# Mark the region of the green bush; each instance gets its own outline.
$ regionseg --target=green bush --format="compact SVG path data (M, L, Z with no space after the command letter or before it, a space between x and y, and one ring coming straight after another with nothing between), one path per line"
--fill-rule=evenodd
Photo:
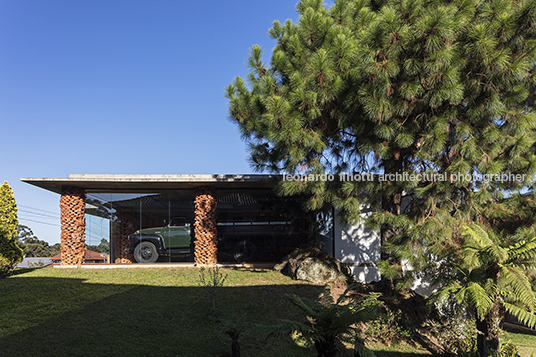
M16 201L12 190L8 183L4 181L4 185L0 186L0 278L8 276L16 264L23 260L23 254L21 249L17 246L16 242L18 223Z
M364 334L367 339L371 339L379 341L389 346L395 341L398 341L402 339L411 339L411 332L408 330L403 328L399 323L402 318L402 314L401 310L393 311L386 306L384 306L385 312L383 313L376 319L367 324L364 330Z

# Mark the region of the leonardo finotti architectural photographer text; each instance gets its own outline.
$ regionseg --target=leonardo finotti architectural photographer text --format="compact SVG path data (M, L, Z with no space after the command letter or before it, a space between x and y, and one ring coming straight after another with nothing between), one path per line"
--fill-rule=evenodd
M492 174L464 174L460 173L454 174L444 173L438 174L416 173L405 173L383 174L374 174L370 173L356 174L350 174L342 173L337 175L331 174L283 174L283 181L335 181L336 179L339 181L354 182L367 181L371 182L375 181L379 182L390 181L414 181L443 182L447 181L451 182L464 181L468 182L479 181L510 182L523 182L526 178L526 174L514 174L510 173Z

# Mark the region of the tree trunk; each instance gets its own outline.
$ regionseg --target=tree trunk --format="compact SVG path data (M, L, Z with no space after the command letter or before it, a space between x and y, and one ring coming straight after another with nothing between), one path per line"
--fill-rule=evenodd
M237 340L233 340L232 343L232 357L240 357L240 348L239 344Z
M337 354L338 350L335 344L335 342L336 341L327 339L324 341L319 341L315 342L314 346L318 353L318 357L333 357Z
M401 211L401 193L399 192L383 198L382 207L383 211L396 215L400 215ZM400 157L400 150L395 150L394 159L384 161L384 172L386 175L391 174L401 174L403 170L403 162ZM385 243L391 241L391 238L397 233L395 229L388 225L382 225L381 230L381 244L383 248ZM389 253L382 249L381 256L381 260L390 260L391 258ZM390 182L386 181L382 183L384 185L384 191L390 185L395 185L397 182Z
M497 299L493 308L484 320L477 320L477 328L479 332L477 339L477 346L480 357L498 357L500 350L500 340L499 336L500 324L499 305Z

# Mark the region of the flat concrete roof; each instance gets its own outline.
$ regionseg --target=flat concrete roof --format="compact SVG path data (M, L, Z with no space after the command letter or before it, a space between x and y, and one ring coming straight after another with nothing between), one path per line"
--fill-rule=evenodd
M203 174L165 175L102 175L80 174L72 174L67 178L21 178L20 180L26 183L60 194L62 186L71 186L83 188L88 192L129 192L134 191L138 192L158 190L189 189L193 189L199 186L213 186L217 188L272 188L282 176L276 175L250 174Z

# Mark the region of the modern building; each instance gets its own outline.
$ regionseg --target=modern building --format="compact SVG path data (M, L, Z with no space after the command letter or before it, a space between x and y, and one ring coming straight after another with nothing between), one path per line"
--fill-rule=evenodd
M379 280L379 272L376 265L380 255L380 241L379 232L366 229L363 225L351 226L338 222L336 211L328 207L320 212L307 212L302 209L302 200L298 197L279 197L274 192L274 187L281 176L270 175L71 175L67 178L21 178L22 181L59 194L61 213L61 265L76 265L84 263L85 244L88 237L98 242L103 238L109 241L111 252L110 263L128 264L143 260L151 251L148 247L157 246L158 262L171 262L182 255L184 259L192 259L199 264L204 264L237 260L271 262L277 261L295 248L303 245L313 237L322 242L326 252L348 264L358 279L364 281ZM139 237L141 242L147 241L143 248L131 252L128 237L133 235ZM151 240L155 234L164 237L160 242Z

